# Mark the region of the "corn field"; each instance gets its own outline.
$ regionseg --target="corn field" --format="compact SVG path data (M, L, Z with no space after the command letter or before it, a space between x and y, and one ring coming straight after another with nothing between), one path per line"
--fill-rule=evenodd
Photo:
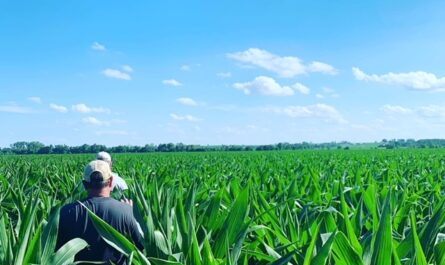
M135 154L115 155L114 171L126 179L130 187L125 195L134 201L134 213L144 233L145 250L141 252L127 239L92 213L90 215L99 233L109 244L128 255L132 264L176 264L193 265L242 264L345 265L436 264L445 265L445 210L444 206L445 172L445 150L354 150L279 152L234 152ZM63 204L83 198L85 194L81 185L83 169L87 162L94 159L94 155L48 155L44 156L0 156L0 264L72 264L74 255L88 245L81 239L74 239L55 251L59 211Z

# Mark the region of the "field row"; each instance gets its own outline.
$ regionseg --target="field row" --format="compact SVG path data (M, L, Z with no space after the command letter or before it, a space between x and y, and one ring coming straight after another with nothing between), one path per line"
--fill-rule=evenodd
M103 227L102 236L107 238L130 256L134 264L186 264L190 265L235 264L345 264L445 264L444 224L445 216L443 193L445 186L445 150L359 150L275 152L236 152L145 154L128 154L116 155L115 171L125 178L130 185L128 196L134 200L134 213L144 232L145 252L138 252L132 243L109 230L98 219L94 222ZM0 156L0 264L63 264L62 255L68 261L86 244L79 240L55 253L54 243L57 232L58 208L62 205L82 198L86 195L80 183L84 166L94 155L55 155L51 156Z

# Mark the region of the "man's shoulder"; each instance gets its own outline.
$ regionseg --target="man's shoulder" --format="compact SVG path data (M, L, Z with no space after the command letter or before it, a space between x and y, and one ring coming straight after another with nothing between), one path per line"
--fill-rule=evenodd
M65 211L69 211L76 208L80 206L80 203L78 201L74 201L76 202L73 202L66 204L62 206L60 211L62 212Z
M86 210L84 206L93 211L94 212L101 211L105 211L111 214L116 217L121 216L133 215L133 212L132 208L129 204L122 202L110 197L104 198L98 198L92 197L94 198L88 198L84 200L75 202L65 205L61 209L61 215L78 214L81 212L85 212Z
M132 207L128 204L120 201L110 197L104 200L100 203L99 204L106 208L114 214L120 215L121 214L128 214L132 213Z
M60 210L60 217L61 219L66 218L72 218L73 216L77 216L82 213L82 208L81 204L78 201L63 205Z
M110 196L106 202L107 204L119 207L128 208L132 209L130 208L132 207L128 204L121 201L115 199L111 197Z
M119 189L124 190L128 189L128 186L125 180L116 173L114 172L112 172L112 177L113 175L115 187L118 187Z

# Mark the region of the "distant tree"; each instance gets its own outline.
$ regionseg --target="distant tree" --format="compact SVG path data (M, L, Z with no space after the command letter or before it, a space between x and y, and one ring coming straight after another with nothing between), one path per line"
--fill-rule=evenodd
M52 151L55 154L65 154L70 153L70 148L66 145L55 145Z
M51 154L53 150L53 146L51 145L47 146L45 146L39 149L38 154Z
M27 144L28 153L37 154L39 150L45 146L43 143L36 141L32 141Z

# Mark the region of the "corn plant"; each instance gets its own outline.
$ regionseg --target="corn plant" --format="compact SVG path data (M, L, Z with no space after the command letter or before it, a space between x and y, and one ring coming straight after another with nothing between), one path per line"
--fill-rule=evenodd
M123 154L115 156L115 171L126 179L131 189L124 195L134 200L134 214L144 234L144 251L138 250L133 243L91 212L90 216L97 230L107 243L128 256L131 264L181 264L185 265L256 264L291 264L295 265L350 264L370 265L379 264L445 264L445 200L443 195L445 186L445 149L424 150L358 150L314 151L174 153L162 154ZM84 166L94 155L47 155L43 156L0 156L0 264L71 264L77 252L88 246L82 239L74 239L58 250L55 249L59 210L63 204L82 199L85 195L80 183Z

